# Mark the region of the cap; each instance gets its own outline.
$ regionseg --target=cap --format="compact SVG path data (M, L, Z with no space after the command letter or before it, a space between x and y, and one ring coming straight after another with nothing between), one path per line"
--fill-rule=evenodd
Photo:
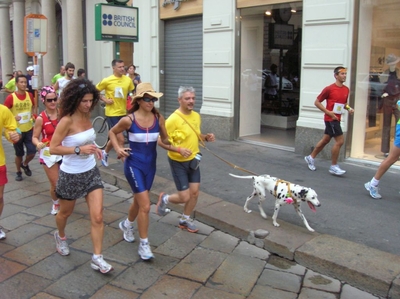
M26 70L29 71L34 71L34 67L32 66L28 66Z

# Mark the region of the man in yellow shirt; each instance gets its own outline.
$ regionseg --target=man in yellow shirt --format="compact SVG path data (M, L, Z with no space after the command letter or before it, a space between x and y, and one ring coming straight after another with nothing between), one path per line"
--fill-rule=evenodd
M112 61L113 74L110 76L105 78L96 85L96 87L100 92L105 90L105 96L101 95L101 100L106 104L105 109L105 113L110 129L115 125L116 125L121 118L126 115L127 98L130 92L134 91L134 86L132 81L129 77L125 75L125 68L123 60L115 60ZM102 163L106 168L108 165L108 154L112 147L111 141L108 141L106 146L102 152ZM124 137L121 132L117 137L119 143L122 147L124 143Z
M36 147L33 145L32 140L33 133L32 112L35 108L34 104L33 95L27 92L27 79L25 75L18 75L16 78L17 91L7 96L5 100L4 105L10 109L15 118L18 123L18 127L21 132L21 138L18 142L14 144L15 154L15 161L17 172L16 177L16 181L22 181L22 175L21 168L27 176L31 176L32 174L28 164L34 157L36 153ZM26 149L26 155L25 160L23 159L25 154L24 145Z
M5 106L0 104L0 132L3 132L3 129L5 129L4 135L8 141L15 143L19 140L20 136L17 132L17 124L15 119L13 115L9 109ZM7 173L5 155L2 143L0 140L0 217L3 211L4 203L4 191L5 185L8 181L7 177ZM5 239L6 235L2 227L0 227L0 240Z
M201 118L199 114L193 110L195 103L195 88L182 86L178 89L178 97L179 107L175 112L170 115L166 121L166 127L170 142L178 151L172 151L170 146L165 144L159 140L157 144L168 151L168 159L170 166L172 175L178 192L170 195L162 193L160 194L156 210L157 214L161 216L165 214L167 203L184 204L184 209L178 225L181 229L185 229L190 232L195 233L199 230L190 217L197 203L200 185L200 170L199 166L201 158L201 154L199 148L199 141L214 142L216 137L213 133L201 134Z

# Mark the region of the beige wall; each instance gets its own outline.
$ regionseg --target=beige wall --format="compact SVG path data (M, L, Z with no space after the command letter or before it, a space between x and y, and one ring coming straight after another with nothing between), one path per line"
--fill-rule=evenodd
M182 2L181 3L180 7L178 10L174 10L174 4L168 4L163 7L164 0L159 0L160 14L160 19L165 19L194 15L198 15L203 13L203 0L190 0Z

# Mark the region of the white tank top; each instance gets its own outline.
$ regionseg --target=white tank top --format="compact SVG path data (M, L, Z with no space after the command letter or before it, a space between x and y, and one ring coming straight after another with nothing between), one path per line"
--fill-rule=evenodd
M82 173L91 170L96 164L96 162L94 154L89 155L83 154L78 155L74 153L75 154L65 155L64 154L62 163L60 167L61 170L67 173L73 174L74 173ZM93 144L95 139L95 132L93 128L73 135L66 136L62 142L62 146L70 147L83 146L89 144Z

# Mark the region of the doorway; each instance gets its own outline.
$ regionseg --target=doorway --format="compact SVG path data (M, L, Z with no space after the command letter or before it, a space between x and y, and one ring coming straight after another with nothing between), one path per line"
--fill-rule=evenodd
M299 108L299 101L301 42L302 10L301 2L276 4L242 9L240 18L241 22L240 83L239 140L246 142L287 150L294 151L295 142L296 124ZM270 86L272 77L275 84Z

